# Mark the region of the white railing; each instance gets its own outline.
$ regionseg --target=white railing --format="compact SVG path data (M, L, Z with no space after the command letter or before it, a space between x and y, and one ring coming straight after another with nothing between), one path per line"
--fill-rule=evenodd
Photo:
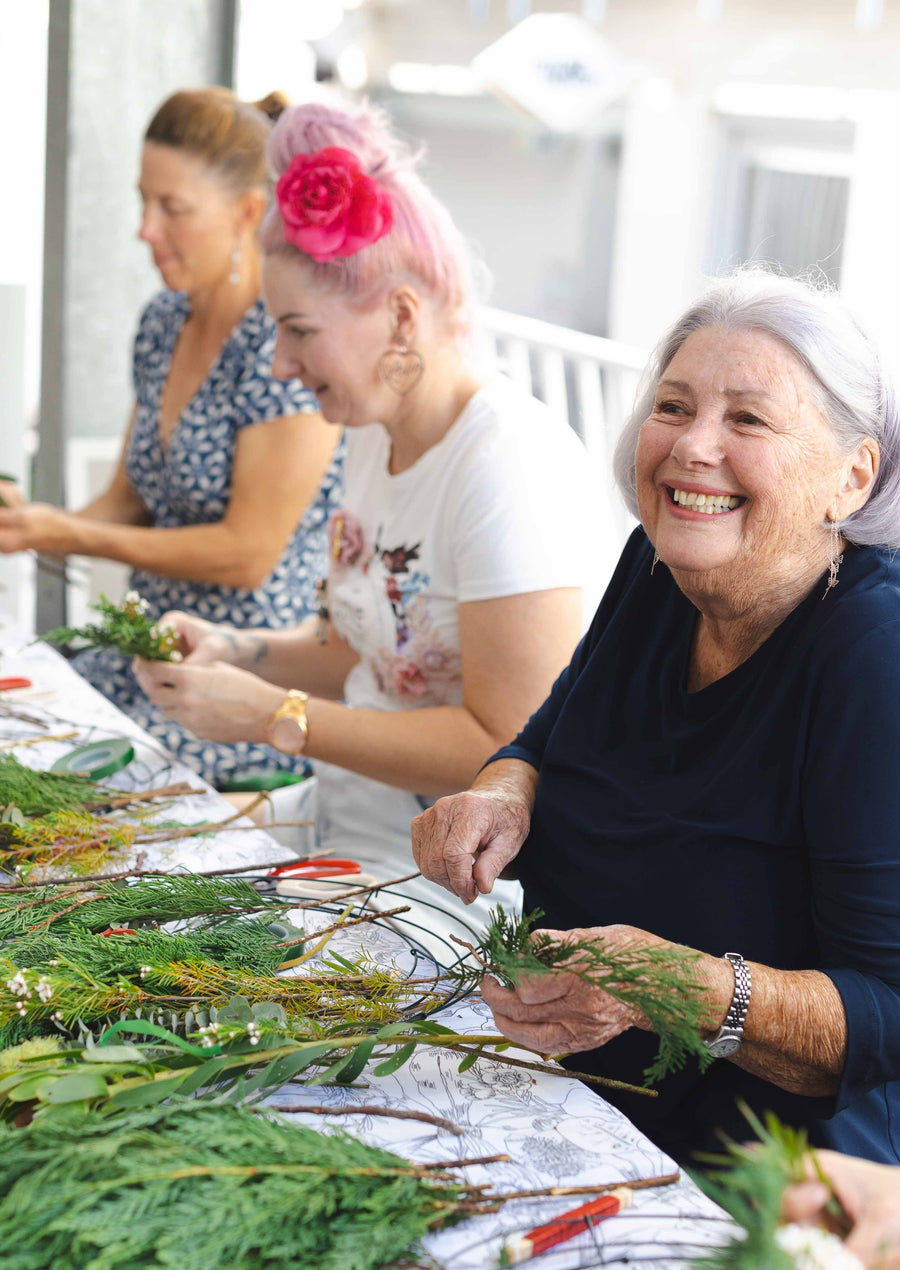
M621 545L631 523L612 482L611 460L615 439L631 407L639 374L647 359L646 351L629 345L486 306L479 311L478 342L481 357L545 402L554 413L569 423L584 441L592 460L599 497L606 500ZM69 440L66 449L66 487L69 506L81 506L102 492L112 474L120 452L121 438L83 438ZM87 618L87 606L101 589L112 595L124 591L127 570L122 566L80 558L78 570L71 570L67 594L69 620L76 625Z
M479 313L478 339L480 355L547 404L556 415L569 423L583 440L591 458L599 496L606 499L622 544L632 524L612 481L612 455L617 436L633 404L637 382L649 356L644 349L485 306Z

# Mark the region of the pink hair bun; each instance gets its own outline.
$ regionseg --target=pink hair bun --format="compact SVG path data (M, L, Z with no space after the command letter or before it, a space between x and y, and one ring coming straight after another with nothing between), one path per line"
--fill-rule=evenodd
M330 146L311 154L295 154L277 183L276 198L283 223L285 239L317 262L325 262L353 255L386 235L393 226L393 209L391 195L382 185L364 172L356 155L340 146Z

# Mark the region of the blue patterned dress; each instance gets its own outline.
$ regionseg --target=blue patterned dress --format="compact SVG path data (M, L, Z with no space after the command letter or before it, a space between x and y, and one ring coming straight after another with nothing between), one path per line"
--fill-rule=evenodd
M283 382L270 377L276 330L260 299L232 332L211 372L179 417L166 450L161 447L158 428L160 405L177 339L190 310L185 293L165 291L153 298L142 315L134 346L135 421L126 459L127 476L159 529L221 521L228 506L236 438L240 428L287 415L317 410L316 398L297 381ZM259 588L238 588L162 577L142 570L132 570L130 586L149 602L148 616L155 620L171 608L239 627L285 627L299 624L315 607L315 582L325 572L326 526L330 513L341 502L343 441L310 504L269 577ZM212 743L195 737L150 703L133 677L130 660L114 650L94 649L78 654L73 663L80 673L175 755L217 785L238 771L296 767L297 760L261 745Z

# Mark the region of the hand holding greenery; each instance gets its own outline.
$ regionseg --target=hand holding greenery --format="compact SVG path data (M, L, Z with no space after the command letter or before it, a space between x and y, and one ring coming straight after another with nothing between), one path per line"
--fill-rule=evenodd
M739 1235L723 1247L693 1261L693 1270L797 1270L849 1270L860 1265L856 1258L845 1252L836 1236L816 1228L783 1226L781 1216L783 1195L790 1183L805 1180L807 1161L812 1158L820 1181L830 1186L809 1147L806 1133L783 1125L771 1111L763 1124L745 1104L741 1108L758 1141L748 1146L727 1142L725 1154L697 1157L705 1164L719 1167L695 1177L702 1190L725 1210L741 1230ZM837 1229L849 1229L846 1214L833 1193L828 1213Z
M561 973L572 973L643 1013L660 1040L655 1060L643 1075L650 1085L683 1066L689 1055L695 1056L703 1070L712 1060L699 1032L705 1023L706 1003L703 986L693 977L692 967L700 955L688 950L666 947L651 947L630 949L612 948L595 939L558 944L548 933L532 928L542 914L539 909L527 916L518 917L499 906L492 914L480 943L474 948L466 944L478 965L462 964L455 976L474 987L486 973L494 975L505 986L514 988L522 976Z

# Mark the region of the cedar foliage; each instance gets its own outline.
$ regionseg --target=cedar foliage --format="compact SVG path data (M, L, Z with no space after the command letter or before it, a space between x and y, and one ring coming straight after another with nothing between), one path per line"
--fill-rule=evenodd
M77 1110L64 1120L37 1120L22 1130L0 1125L0 1242L5 1270L120 1270L169 1266L184 1270L291 1266L295 1270L371 1270L391 1262L431 1228L463 1216L464 1188L443 1176L431 1175L400 1158L341 1133L327 1135L240 1107L196 1103L107 1116Z
M713 1061L699 1033L705 1021L706 1005L703 988L691 973L699 954L677 948L651 947L630 949L608 948L598 939L558 943L545 931L533 930L534 924L543 915L539 909L527 916L508 915L500 905L493 912L475 953L480 968L464 966L455 974L479 981L484 973L494 974L506 987L514 987L524 975L572 973L587 982L599 986L615 998L644 1012L658 1038L658 1051L652 1064L643 1072L648 1085L683 1067L689 1055L693 1055L703 1070Z
M97 604L90 606L101 615L101 621L88 623L81 627L58 627L39 637L45 641L65 646L76 644L83 647L112 647L129 656L137 656L149 660L176 661L177 639L170 627L157 628L146 616L146 603L135 592L129 592L120 606L101 594Z
M23 818L41 817L65 811L80 811L87 807L101 805L119 791L108 790L84 775L34 770L22 764L11 754L0 753L0 808L9 813L11 808L16 808ZM9 834L6 825L21 824L20 819L13 817L0 824L0 833Z

